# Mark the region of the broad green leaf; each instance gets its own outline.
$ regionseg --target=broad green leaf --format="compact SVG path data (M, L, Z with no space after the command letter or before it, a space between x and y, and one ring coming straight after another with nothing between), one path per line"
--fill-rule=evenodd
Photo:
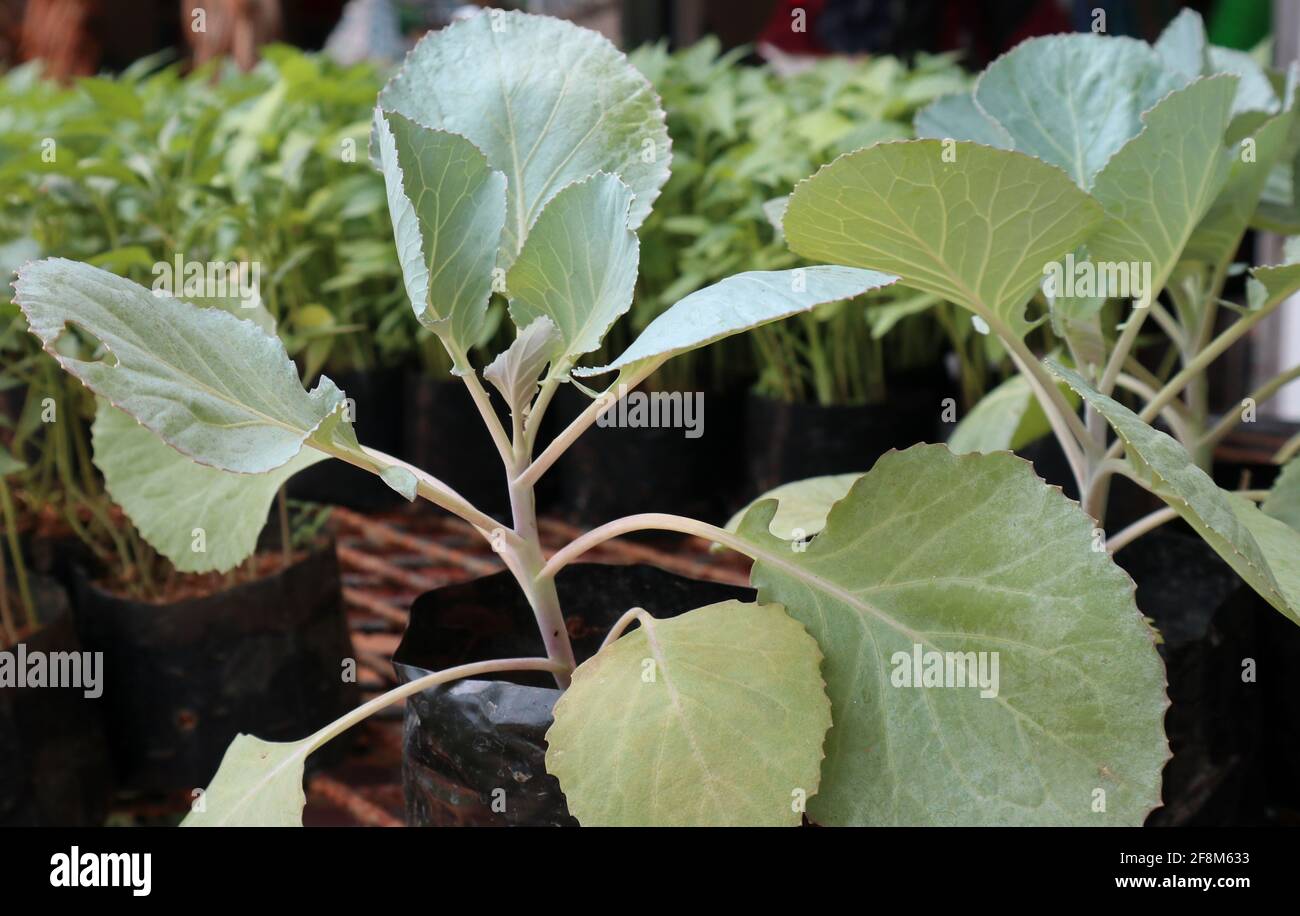
M1017 374L1010 377L984 396L968 414L960 421L948 440L948 446L955 454L975 452L985 453L1003 450L1018 450L1051 432L1051 427L1025 375ZM1071 392L1066 398L1077 403Z
M1283 521L1264 512L1251 501L1241 496L1229 493L1228 499L1239 520L1251 533L1274 574L1281 600L1271 602L1275 608L1300 625L1300 532Z
M734 275L686 296L654 319L628 348L614 361L602 367L577 369L573 373L578 376L601 374L652 358L680 354L752 328L811 309L822 304L851 298L896 283L896 277L874 271L835 266L815 266L781 271L749 271Z
M831 507L848 493L854 483L861 477L861 472L815 477L783 484L764 493L732 516L725 527L729 531L736 532L745 516L753 506L765 500L774 499L779 502L768 527L769 534L787 541L800 541L815 536L823 529Z
M47 259L25 266L15 286L15 298L47 352L86 386L138 420L179 452L202 464L240 473L260 474L289 462L320 426L343 407L343 393L325 376L310 394L304 390L280 340L222 310L195 306L152 291L102 270L66 259ZM63 355L56 344L71 324L96 337L108 353L98 362Z
M1270 490L1268 497L1261 505L1262 510L1268 515L1287 524L1295 530L1300 531L1300 458L1294 458L1285 465ZM1294 561L1300 565L1300 556Z
M1056 376L1067 383L1104 417L1126 446L1125 455L1141 480L1180 515L1246 582L1271 604L1286 615L1295 618L1298 611L1281 589L1274 567L1252 534L1252 529L1242 522L1230 501L1230 494L1220 489L1177 441L1149 425L1127 407L1098 392L1078 374L1048 360L1046 365Z
M1140 115L1187 81L1186 77L1168 70L1155 50L1145 43L1129 38L1077 33L1026 40L988 66L977 82L973 101L1012 138L1013 148L1062 168L1080 188L1090 189L1094 177L1119 148L1142 129Z
M408 297L420 323L437 333L453 356L458 374L471 370L463 356L479 338L492 291L493 273L506 216L506 180L503 174L490 168L485 157L469 140L455 134L427 128L398 113L386 113L376 109L374 117L379 163L385 179L394 235Z
M560 781L570 811L584 826L798 826L804 800L817 793L825 733L831 724L831 710L819 669L821 654L814 639L780 607L732 600L700 608L667 620L641 616L639 625L575 669L571 686L557 702L547 740L546 768Z
M496 387L513 413L517 415L526 411L537 392L538 382L547 365L553 358L562 342L558 329L551 319L542 315L521 330L508 349L499 354L483 371L484 378Z
M1182 260L1198 260L1213 266L1234 255L1259 203L1271 168L1286 151L1289 138L1298 114L1293 107L1265 122L1252 134L1253 149L1248 159L1243 148L1233 155L1229 175L1216 199L1201 219L1182 253Z
M741 535L755 545L752 581L762 602L780 602L813 633L826 657L822 668L833 712L819 794L810 801L809 816L819 823L834 825L1137 825L1160 800L1160 774L1169 754L1161 725L1167 704L1164 672L1151 632L1135 604L1133 582L1094 546L1093 521L1073 502L1038 479L1029 463L1007 453L957 456L936 444L888 453L831 510L824 530L806 546L786 544L767 533L776 505L770 501L754 507L741 525ZM917 653L925 670L953 655L949 679L911 687Z
M1007 150L1015 148L1012 139L1003 128L980 109L974 99L973 93L968 92L941 97L916 113L914 123L917 138L968 140L986 146Z
M523 328L541 317L548 317L558 329L563 345L555 360L562 371L577 357L598 348L611 325L630 308L639 264L639 241L628 225L628 209L632 202L632 192L617 176L600 173L565 187L551 199L533 227L524 246L506 277L510 300L510 314L517 327Z
M148 543L182 572L228 571L253 553L278 488L295 473L329 457L307 446L282 466L258 475L237 474L194 463L127 414L100 399L92 429L94 462L103 474L106 489L114 501L120 505ZM196 528L202 531L202 540L196 540Z
M991 324L1021 335L1030 327L1022 317L1027 300L1043 279L1044 265L1077 248L1101 217L1100 207L1057 169L1022 154L961 142L951 146L956 161L945 161L945 145L936 139L883 144L843 156L796 186L783 224L791 250L810 259L898 273L904 284L964 305Z
M598 34L559 19L495 10L451 25L422 39L380 94L379 105L426 126L463 135L485 154L491 166L507 175L508 215L499 265L509 267L546 203L562 188L601 170L618 175L636 195L630 211L630 227L635 230L644 221L669 174L670 144L663 111L650 84L610 42Z
M215 775L180 826L187 827L300 827L306 799L303 784L305 760L316 744L314 736L294 742L268 742L246 734L239 734L229 746Z
M1232 164L1232 152L1222 145L1237 79L1229 75L1203 78L1169 95L1144 116L1145 128L1114 155L1094 179L1093 192L1106 214L1088 244L1093 261L1149 265L1152 288L1144 290L1141 305L1149 305L1159 294L1192 233L1227 181Z

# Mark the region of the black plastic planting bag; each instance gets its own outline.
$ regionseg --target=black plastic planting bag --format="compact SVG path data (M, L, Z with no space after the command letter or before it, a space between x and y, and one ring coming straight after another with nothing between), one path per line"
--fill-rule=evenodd
M344 661L353 655L342 604L340 578L333 543L329 541L286 569L210 596L160 606L111 595L80 574L76 584L76 625L86 648L104 652L104 697L110 744L119 781L132 789L161 791L200 788L213 776L230 742L241 732L271 741L300 739L356 706L359 697L355 681L344 681ZM334 754L342 753L347 742L331 742Z
M545 736L559 692L548 673L524 672L487 680L468 680L426 690L407 700L403 771L408 824L415 826L484 825L573 825L557 781L544 770ZM511 573L505 572L425 593L412 604L409 627L393 658L398 677L405 683L435 670L487 659L546 655L534 618ZM656 617L669 617L725 599L754 600L752 589L684 578L647 565L576 564L558 573L557 589L579 663L595 654L610 628L627 609L640 606Z
M0 687L0 826L101 826L107 813L111 782L111 769L101 721L103 697L87 696L88 682L80 686ZM64 589L52 580L37 577L30 580L41 628L22 641L27 655L82 652ZM16 647L6 647L16 657Z
M1163 772L1162 805L1148 819L1148 825L1234 825L1254 822L1259 817L1262 786L1258 772L1260 736L1261 692L1258 684L1243 680L1243 661L1259 657L1252 606L1257 602L1254 591L1202 540L1171 529L1149 533L1118 552L1114 558L1137 582L1137 603L1143 614L1151 618L1161 637L1160 652L1166 664L1171 704L1165 722L1172 755Z

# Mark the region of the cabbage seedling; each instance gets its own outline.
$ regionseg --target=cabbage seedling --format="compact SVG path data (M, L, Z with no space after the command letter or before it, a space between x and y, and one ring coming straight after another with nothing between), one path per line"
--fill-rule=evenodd
M851 265L740 273L688 295L651 322L620 356L603 366L582 365L630 305L640 256L637 231L668 175L670 153L662 109L650 86L614 47L595 34L553 19L492 11L423 39L379 96L370 155L383 174L406 293L419 320L439 338L497 445L513 514L499 523L437 478L356 441L344 393L325 377L307 392L278 338L237 315L159 295L84 263L44 259L21 270L16 297L32 331L64 367L113 406L103 455L132 453L139 491L123 485L112 460L100 462L115 496L154 544L174 559L186 555L198 517L228 564L254 548L250 534L282 478L309 462L332 457L374 473L409 499L422 498L463 519L494 546L534 611L547 655L461 665L405 684L296 743L237 737L187 824L300 824L305 756L331 738L389 703L455 679L513 670L550 671L565 692L555 707L546 761L581 824L799 824L804 815L825 824L1135 824L1159 803L1160 771L1166 759L1164 671L1126 576L1094 545L1091 519L1012 454L956 455L940 444L888 454L836 502L815 540L790 542L771 533L775 499L753 506L734 532L664 513L611 520L547 557L539 544L533 486L599 415L666 361L733 334L892 284L909 264L895 257L880 270ZM752 557L756 603L727 601L659 620L630 607L596 656L577 666L554 585L557 572L595 546L618 535L654 529L705 538ZM1096 208L1055 169L1018 154L998 153L1046 184L1054 210L1007 213L1019 241L1042 229L1030 252L1038 260L1061 256L1080 244L1096 215L1073 221L1071 208ZM537 432L559 385L608 378L599 397L544 447ZM481 370L468 358L494 291L505 296L518 336ZM838 240L845 224L838 213L812 214L796 196L788 223ZM1012 262L980 281L980 288L1027 297L1035 279ZM61 357L57 343L71 327L95 337L106 355L96 362ZM1015 324L1009 298L997 298L990 318ZM492 392L509 408L509 423L498 421ZM967 146L960 161L987 155Z

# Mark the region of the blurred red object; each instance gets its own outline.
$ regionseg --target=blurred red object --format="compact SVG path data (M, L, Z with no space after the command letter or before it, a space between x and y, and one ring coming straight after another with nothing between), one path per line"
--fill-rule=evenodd
M46 76L65 81L76 76L93 75L98 69L102 49L91 27L102 12L100 0L29 0L22 24L19 46L19 56L23 61L41 59L44 63Z
M818 39L812 24L825 7L826 0L780 0L759 37L758 42L772 45L787 53L796 54L825 54L827 50Z

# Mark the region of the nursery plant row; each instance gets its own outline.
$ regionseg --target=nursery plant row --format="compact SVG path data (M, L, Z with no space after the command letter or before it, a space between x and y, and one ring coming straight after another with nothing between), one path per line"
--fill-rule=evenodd
M134 722L210 737L239 732L202 785L186 786L145 732L112 734L116 762L148 788L193 789L189 826L301 824L305 763L376 711L406 700L406 800L411 823L645 825L1116 825L1244 822L1294 806L1299 753L1294 658L1300 621L1300 437L1279 445L1275 481L1216 482L1214 447L1300 370L1288 366L1229 413L1212 413L1207 369L1300 288L1300 250L1271 266L1237 261L1248 229L1300 232L1291 175L1300 152L1296 69L1283 73L1209 43L1195 13L1181 13L1154 44L1096 33L1029 39L968 82L945 61L827 65L790 89L713 51L625 56L599 36L558 19L492 11L426 36L376 93L366 126L246 140L242 172L272 182L244 196L209 172L202 193L160 192L154 206L191 209L183 221L153 224L89 197L109 232L168 224L134 265L85 252L27 260L14 283L17 335L42 349L15 362L31 374L1 488L15 587L4 591L9 643L30 632L37 584L9 481L21 481L33 526L71 528L88 554L72 571L77 636L104 649L106 696L124 697L120 679L157 698ZM368 479L387 500L426 501L465 522L497 553L505 572L420 596L393 662L401 685L362 705L338 670L349 657L322 512L285 496L312 474L319 499L355 495ZM340 207L369 200L341 245L398 266L350 288L297 268L309 258L240 248L277 230L254 209L291 193L295 168L311 161L332 171L320 187ZM747 589L691 580L647 566L613 567L581 562L599 544L650 531L694 537L753 561ZM140 274L183 250L191 231L229 259L305 286L302 300L161 287ZM377 358L328 368L340 353L373 351L412 314L448 377L386 388ZM257 721L196 722L185 698L195 666L221 666ZM667 430L630 421L645 395L679 393L683 376L706 390L698 438L685 410ZM554 552L543 551L537 514L552 483L592 528ZM95 84L96 105L135 106L171 76ZM340 291L355 310L320 334L301 334L314 297ZM696 74L675 114L656 90L675 67ZM768 104L803 113L802 91L833 101L777 128ZM143 662L156 630L185 647L180 658ZM190 588L190 602L161 610L138 600ZM269 118L297 95L287 88L254 103ZM77 773L53 797L64 802L91 777ZM281 71L323 65L284 54ZM978 402L989 372L1006 376ZM208 194L232 196L221 218ZM746 166L765 179L737 187Z

